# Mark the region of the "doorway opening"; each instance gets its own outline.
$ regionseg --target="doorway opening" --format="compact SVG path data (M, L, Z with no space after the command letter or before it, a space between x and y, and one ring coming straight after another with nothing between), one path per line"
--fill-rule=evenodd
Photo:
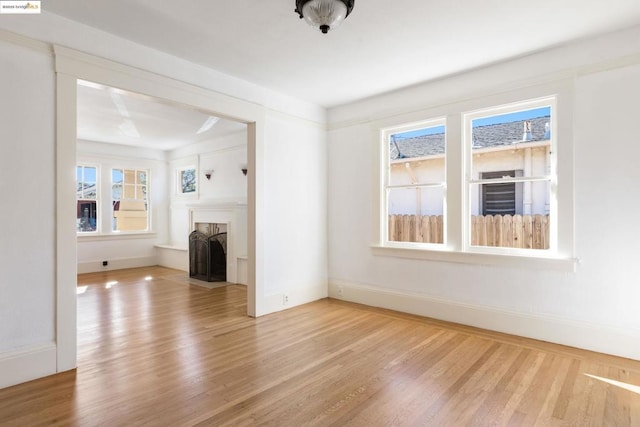
M255 160L262 157L263 122L264 112L260 106L164 76L61 47L55 46L57 115L56 120L56 251L58 255L56 261L56 371L61 372L75 368L77 364L77 251L77 196L74 190L77 146L78 80L93 82L114 88L121 88L143 96L153 97L160 103L167 102L235 121L246 126L247 165L247 203L246 208L247 240L247 315L258 316L263 305L262 274L261 260L262 256L259 243L260 225L256 223L257 211L256 201L262 199L262 191L255 185L262 175L262 163ZM96 237L96 240L108 241L110 237ZM156 214L151 206L151 218Z

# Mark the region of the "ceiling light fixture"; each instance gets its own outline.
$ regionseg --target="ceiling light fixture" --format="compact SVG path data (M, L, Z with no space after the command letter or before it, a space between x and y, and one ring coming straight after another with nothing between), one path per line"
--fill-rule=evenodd
M355 0L296 0L296 7L295 12L299 14L300 18L304 18L308 24L326 34L331 29L338 27L345 18L350 14L354 7Z

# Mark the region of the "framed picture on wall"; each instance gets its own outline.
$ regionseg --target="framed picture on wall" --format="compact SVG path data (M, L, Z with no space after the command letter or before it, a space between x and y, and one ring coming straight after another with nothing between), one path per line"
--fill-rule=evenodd
M177 178L177 182L178 186L177 190L178 194L185 195L195 194L197 190L197 169L193 166L189 166L187 167L178 169Z

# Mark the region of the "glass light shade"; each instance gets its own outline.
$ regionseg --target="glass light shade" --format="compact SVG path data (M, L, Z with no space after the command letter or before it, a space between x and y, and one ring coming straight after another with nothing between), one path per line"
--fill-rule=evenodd
M302 14L307 23L324 33L339 26L342 21L347 17L347 8L344 2L340 0L310 0L302 7Z

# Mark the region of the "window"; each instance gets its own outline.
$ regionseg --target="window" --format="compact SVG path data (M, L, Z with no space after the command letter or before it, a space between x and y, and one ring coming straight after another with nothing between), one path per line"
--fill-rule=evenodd
M179 194L187 194L196 192L196 183L197 185L196 176L197 176L195 167L190 167L178 170L178 182L179 186L178 191Z
M386 217L388 221L386 237L387 242L407 242L423 244L442 244L444 240L445 158L445 129L444 120L437 120L385 130L384 135L386 156L385 187L384 193Z
M113 216L112 231L144 231L148 230L148 170L126 169L112 169L111 174L111 194L113 210Z
M560 81L545 86L543 90L554 95L517 102L518 94L538 95L542 87L533 87L514 92L434 108L432 112L447 113L443 118L419 122L419 112L405 114L410 124L394 124L395 117L380 121L380 217L377 228L379 242L373 246L374 254L459 262L500 264L567 269L574 269L573 246L572 86L570 82Z
M78 165L76 170L77 184L76 198L77 200L77 209L76 224L77 232L85 233L94 232L98 230L98 172L97 167L93 166Z
M468 244L472 247L493 247L544 250L550 249L550 228L553 222L550 216L551 186L554 176L551 165L552 146L551 127L554 120L553 98L538 100L486 109L464 115L465 147L469 161L467 173L468 199Z

